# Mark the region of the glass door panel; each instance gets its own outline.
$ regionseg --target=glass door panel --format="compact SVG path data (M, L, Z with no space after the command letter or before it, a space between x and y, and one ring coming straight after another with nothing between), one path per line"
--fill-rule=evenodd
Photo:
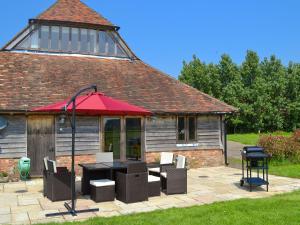
M126 118L126 157L127 159L136 160L140 160L141 158L141 119L139 118Z
M121 122L120 118L104 118L104 151L107 152L113 152L114 159L120 159L120 148Z

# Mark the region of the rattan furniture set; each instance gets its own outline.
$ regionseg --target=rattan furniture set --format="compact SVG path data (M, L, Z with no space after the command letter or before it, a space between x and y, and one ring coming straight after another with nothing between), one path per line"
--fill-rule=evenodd
M127 161L125 162L113 161L112 156L103 155L103 157L96 155L97 163L79 164L83 171L81 182L81 191L83 195L90 195L93 201L98 202L112 201L116 199L125 203L132 203L136 202L147 201L149 197L160 196L161 191L167 194L187 194L187 170L185 167L185 157L179 155L175 164L173 162L173 154L166 153L170 159L166 161L162 160L159 164L149 164L139 161ZM45 158L44 183L44 196L49 198L52 201L70 200L71 196L71 174L66 168L60 167L56 167L55 162ZM104 162L99 159L103 159L111 162ZM166 157L162 153L161 158ZM102 154L109 154L107 153L99 153Z

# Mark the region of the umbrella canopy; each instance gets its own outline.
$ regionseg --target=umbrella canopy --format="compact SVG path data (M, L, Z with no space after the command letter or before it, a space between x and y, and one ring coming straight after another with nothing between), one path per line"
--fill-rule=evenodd
M102 93L98 92L94 92L83 96L76 97L76 112L80 114L95 115L145 115L143 116L151 115L151 112L145 109L128 103L123 101L119 100L106 96ZM33 109L32 111L39 112L61 112L66 105L69 101L69 99L64 101L56 103L46 106ZM68 112L72 112L72 104L70 104L67 110Z

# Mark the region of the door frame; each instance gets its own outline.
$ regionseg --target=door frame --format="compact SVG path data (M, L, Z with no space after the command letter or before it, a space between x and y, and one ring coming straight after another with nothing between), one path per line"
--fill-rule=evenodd
M146 138L146 117L138 115L136 116L128 116L106 115L108 116L104 115L100 117L100 141L101 151L104 152L104 118L116 118L120 119L120 161L125 161L127 160L126 155L126 118L137 118L141 119L141 160L143 161L145 160Z

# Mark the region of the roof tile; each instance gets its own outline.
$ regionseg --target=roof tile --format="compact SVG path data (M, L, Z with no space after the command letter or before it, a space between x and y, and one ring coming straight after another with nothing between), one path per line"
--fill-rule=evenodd
M114 26L111 22L106 19L101 15L90 8L79 0L59 0L55 3L49 8L44 12L37 17L37 19L55 21L84 23L98 25L110 26Z
M200 113L223 112L231 112L236 110L236 109L185 84L149 66L140 60L131 61L127 60L107 59L91 57L63 56L26 53L0 52L0 77L1 81L0 90L0 110L28 110L64 100L86 85L97 84L99 90L107 95L147 109L153 112L160 113Z

